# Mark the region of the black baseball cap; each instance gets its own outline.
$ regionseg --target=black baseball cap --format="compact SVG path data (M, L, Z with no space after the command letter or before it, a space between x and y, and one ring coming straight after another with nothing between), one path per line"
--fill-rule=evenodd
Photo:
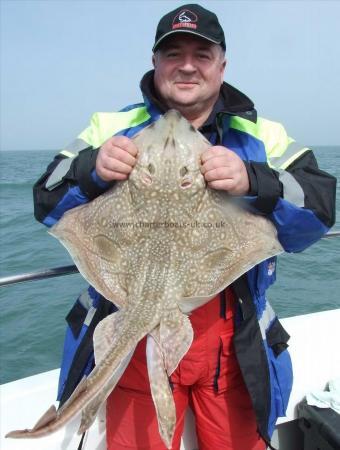
M195 35L220 45L225 50L226 48L224 32L215 14L199 5L195 4L188 4L177 8L164 16L160 20L156 31L155 42L152 51L155 52L163 41L167 37L176 33L187 33Z

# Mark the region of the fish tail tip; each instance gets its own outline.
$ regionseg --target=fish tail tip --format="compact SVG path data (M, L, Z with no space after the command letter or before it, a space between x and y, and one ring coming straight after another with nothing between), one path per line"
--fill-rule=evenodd
M18 438L22 437L30 431L26 429L27 430L15 430L8 432L5 436L5 438Z
M163 441L167 450L172 450L172 439L166 438L165 440L163 437Z

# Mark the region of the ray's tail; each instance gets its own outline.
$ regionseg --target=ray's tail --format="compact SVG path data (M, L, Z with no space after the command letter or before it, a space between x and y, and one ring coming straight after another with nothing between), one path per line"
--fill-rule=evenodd
M191 324L188 318L178 308L174 308L161 322L161 324L150 333L147 338L147 365L151 391L152 396L156 411L158 423L159 433L167 448L170 450L176 424L176 410L172 392L169 382L169 378L178 365L180 361L190 348L193 338L193 332Z

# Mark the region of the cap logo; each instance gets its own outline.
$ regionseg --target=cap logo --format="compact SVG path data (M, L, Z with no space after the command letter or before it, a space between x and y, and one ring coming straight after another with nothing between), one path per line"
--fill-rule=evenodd
M198 18L196 14L189 10L185 9L186 10L181 10L175 17L173 21L172 28L173 29L183 28L187 28L196 29L197 27L196 23L194 22L197 22Z

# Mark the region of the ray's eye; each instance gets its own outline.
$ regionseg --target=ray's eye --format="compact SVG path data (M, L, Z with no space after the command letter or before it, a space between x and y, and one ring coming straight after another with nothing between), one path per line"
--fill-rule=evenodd
M182 166L180 169L179 173L182 178L180 185L182 189L187 189L191 187L193 182L192 178L189 174L189 170L188 170L187 166Z
M153 164L151 163L149 163L147 167L148 170L151 175L153 175L155 172L155 168Z
M183 177L188 173L188 168L185 166L184 166L180 168L180 176Z
M191 178L189 178L184 180L183 180L181 184L181 188L184 189L190 188L192 184L192 182Z
M155 173L155 166L151 163L150 162L143 172L141 176L142 181L147 185L151 185L153 181L153 176Z

